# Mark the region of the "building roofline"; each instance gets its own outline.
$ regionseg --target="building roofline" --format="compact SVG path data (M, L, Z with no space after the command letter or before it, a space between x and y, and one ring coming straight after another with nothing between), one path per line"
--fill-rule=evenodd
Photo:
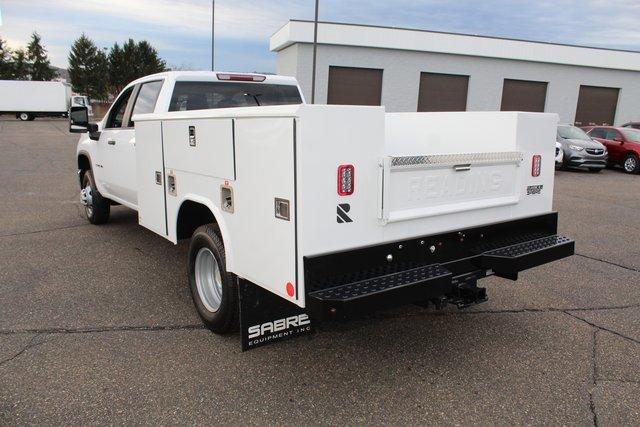
M640 51L618 49L489 36L386 26L319 21L318 43L326 45L353 46L439 53L558 64L636 71L640 71ZM276 31L270 38L270 50L278 51L297 43L313 43L313 21L291 19Z
M640 54L640 50L624 49L601 47L576 44L542 41L538 40L524 39L496 36L477 34L420 29L408 27L388 26L368 24L361 24L344 22L324 21L318 21L319 24L326 24L347 26L396 30L438 34L460 36L473 37L485 39L490 39L510 41L541 44L547 45L571 47L611 51L619 52L638 53ZM313 23L314 21L310 20L296 19L291 19L287 22ZM285 23L281 28L288 24Z

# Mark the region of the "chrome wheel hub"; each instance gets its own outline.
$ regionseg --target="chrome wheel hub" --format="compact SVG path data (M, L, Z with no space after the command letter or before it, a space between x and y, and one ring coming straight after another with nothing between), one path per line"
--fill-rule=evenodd
M211 312L217 312L221 304L223 291L221 273L218 262L210 249L206 248L201 248L196 255L195 266L195 278L197 290L201 301L207 310Z
M627 172L631 172L635 170L636 166L636 159L632 157L630 157L625 160L624 167Z
M90 185L88 185L80 191L80 201L83 206L85 206L85 211L86 209L87 216L91 216L93 211L93 205L92 194Z

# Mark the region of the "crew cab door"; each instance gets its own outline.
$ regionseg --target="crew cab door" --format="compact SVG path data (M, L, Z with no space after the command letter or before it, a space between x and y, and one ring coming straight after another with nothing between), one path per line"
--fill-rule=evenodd
M96 177L107 196L135 206L137 202L137 195L135 169L135 136L133 126L129 127L129 122L134 86L126 89L117 99L110 111L98 142L98 156Z
M622 161L624 150L622 146L622 136L616 129L608 128L594 128L589 133L590 136L603 144L607 149L609 157L609 161L614 162L618 162Z

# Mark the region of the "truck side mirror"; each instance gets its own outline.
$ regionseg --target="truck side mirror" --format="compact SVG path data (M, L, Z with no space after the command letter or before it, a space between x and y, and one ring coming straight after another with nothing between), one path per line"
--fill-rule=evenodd
M84 133L88 132L89 122L88 108L85 106L74 106L70 108L69 121L69 133Z
M98 141L100 138L101 131L100 133L99 127L97 123L89 123L87 128L89 133L89 138L92 140Z

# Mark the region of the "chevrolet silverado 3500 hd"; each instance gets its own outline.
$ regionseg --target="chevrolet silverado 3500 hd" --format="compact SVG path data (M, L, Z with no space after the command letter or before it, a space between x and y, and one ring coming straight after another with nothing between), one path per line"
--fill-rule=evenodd
M168 72L142 78L127 85L100 124L89 123L86 109L72 109L70 131L83 133L78 144L77 155L81 200L90 223L106 223L113 203L137 210L140 224L174 243L191 238L188 260L189 283L197 312L209 329L220 334L232 330L239 315L243 350L311 330L311 322L348 318L391 306L412 303L456 304L461 307L487 300L485 290L477 286L477 280L492 275L516 280L520 271L574 254L574 241L557 234L557 214L552 211L556 114L512 112L386 113L384 107L322 105L306 105L296 81L289 77L207 72Z

